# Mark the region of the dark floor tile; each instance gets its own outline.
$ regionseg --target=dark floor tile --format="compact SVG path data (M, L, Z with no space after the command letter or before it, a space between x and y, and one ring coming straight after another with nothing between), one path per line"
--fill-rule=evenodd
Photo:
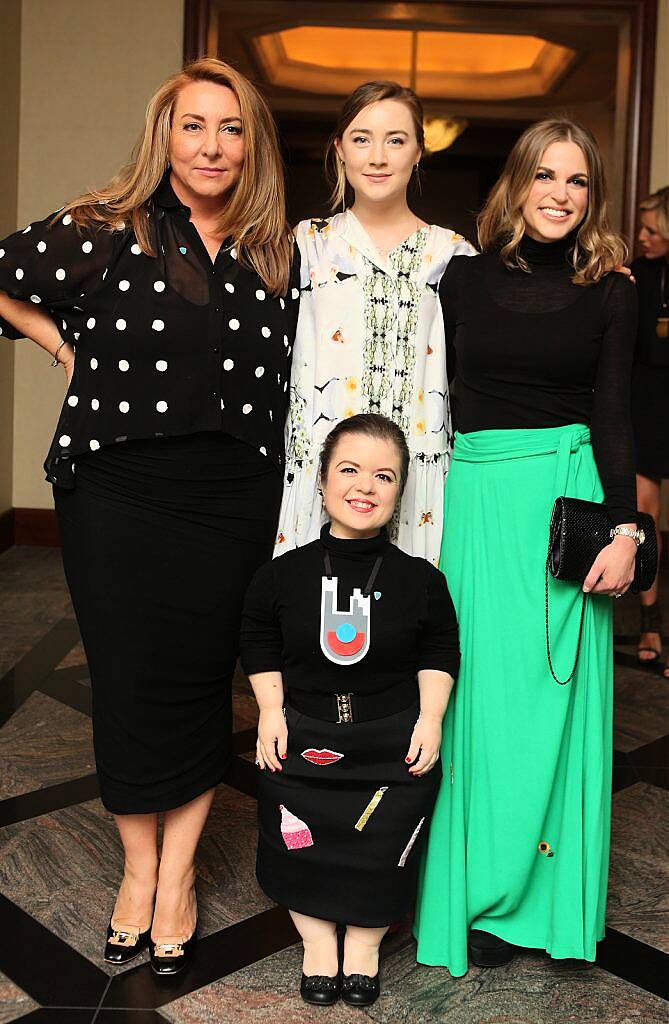
M53 672L54 667L71 648L76 641L78 631L74 619L61 618L50 627L37 641L0 679L0 724L4 724L33 692L43 684Z
M94 1009L69 1007L41 1008L35 1010L24 1017L20 1018L20 1024L91 1024L96 1018Z
M379 1024L517 1024L659 1024L667 1019L665 1002L593 966L571 961L552 961L544 955L523 954L512 964L497 970L485 971L472 968L465 978L452 979L444 969L426 967L415 964L415 944L405 936L390 944L382 958L382 996L377 1004L365 1011L355 1010L341 1004L326 1013L333 1024L353 1024L366 1018ZM297 945L162 1007L160 1012L174 1024L212 1024L233 1019L237 1024L311 1024L323 1020L324 1011L306 1006L298 996L301 952Z
M90 718L39 692L33 692L0 730L0 762L4 765L0 778L0 800L73 779L95 771Z
M300 946L293 946L208 986L199 989L182 998L161 1007L160 1013L172 1024L215 1024L234 1020L235 1024L265 1024L270 1021L274 1024L320 1024L326 1020L328 1024L359 1024L367 1018L364 1011L351 1008L341 1002L327 1009L308 1006L298 995L302 955ZM393 1024L405 1019L403 1015L396 1018Z
M60 668L66 668L78 666L85 666L87 662L82 643L79 641L63 659L57 667Z
M30 651L34 644L42 638L57 621L64 617L72 615L71 605L64 577L59 551L45 548L14 547L0 555L0 677Z
M95 800L6 827L0 831L0 891L110 975L119 971L101 960L103 937L122 872L122 851L112 816ZM271 906L255 881L256 805L252 799L226 786L220 786L198 852L198 888L200 915L200 934L204 936L248 917Z
M638 783L615 794L613 801L612 824L612 851L607 912L607 923L614 928L669 953L669 792L643 783Z
M107 976L56 934L13 901L0 895L0 965L7 976L41 1006L50 1007L75 1006L97 1008L108 984Z
M166 1024L167 1018L163 1016L155 1010L131 1009L102 1009L95 1018L94 1024ZM228 1022L220 1021L219 1024L228 1024Z
M669 730L669 680L632 668L622 668L616 665L615 676L614 723L614 746L616 750L631 751L666 734Z
M9 979L6 975L0 972L0 1024L5 1024L18 1020L37 1006L34 1000Z

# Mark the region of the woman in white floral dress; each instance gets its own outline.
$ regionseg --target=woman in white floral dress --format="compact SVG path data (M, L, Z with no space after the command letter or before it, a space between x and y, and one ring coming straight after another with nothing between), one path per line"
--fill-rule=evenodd
M452 439L448 395L444 325L438 290L440 280L453 254L476 254L472 246L453 231L421 222L407 204L407 187L423 153L422 108L414 92L392 82L373 82L360 86L347 100L329 145L326 161L335 183L333 201L344 206L347 191L355 196L351 207L326 220L303 220L295 230L301 255L300 311L293 355L285 482L275 554L317 539L324 518L317 476L320 446L333 425L343 418L363 412L382 413L397 422L407 436L411 457L408 481L401 505L390 526L391 538L407 553L423 556L437 564L441 541L444 485Z

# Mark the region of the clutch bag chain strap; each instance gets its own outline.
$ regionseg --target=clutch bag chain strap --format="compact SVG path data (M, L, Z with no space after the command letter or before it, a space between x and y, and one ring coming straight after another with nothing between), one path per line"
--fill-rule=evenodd
M572 679L576 670L579 658L581 646L584 623L586 600L587 594L583 592L576 653L571 671L567 678L563 680L559 679L554 670L551 654L550 637L549 612L549 576L548 559L547 557L545 572L545 620L546 646L549 668L552 676L556 683L560 685L567 685Z

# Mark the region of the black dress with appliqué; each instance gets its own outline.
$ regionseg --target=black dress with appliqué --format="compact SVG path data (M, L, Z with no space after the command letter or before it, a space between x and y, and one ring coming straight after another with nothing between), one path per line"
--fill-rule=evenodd
M90 669L94 745L102 802L116 814L159 812L181 806L219 783L231 758L231 682L237 657L243 596L255 571L271 554L281 494L284 417L299 293L293 285L282 298L267 295L261 279L239 261L231 244L223 245L213 263L166 176L149 205L157 257L145 256L128 226L80 231L67 214L37 222L0 243L0 287L14 298L33 301L47 311L76 350L75 369L45 466L53 486L66 574ZM16 337L16 332L3 323L3 333Z
M259 837L257 877L265 893L276 902L313 917L367 927L384 927L404 914L413 903L420 852L441 778L441 761L423 778L410 776L405 759L419 711L417 671L431 668L457 675L459 660L457 621L444 576L424 559L409 556L388 542L386 532L372 539L344 540L332 537L326 524L319 540L275 559L257 572L247 594L242 625L241 661L247 674L282 671L289 750L281 772L258 771ZM321 599L327 574L324 554L329 554L338 610L345 611L355 587L363 591L379 556L383 558L369 596L369 650L356 664L337 664L325 657L321 643ZM307 697L334 704L334 694L353 694L353 721L339 723L297 711ZM356 699L369 697L380 710L372 720L356 721Z
M639 303L639 319L632 379L632 418L636 448L636 469L639 474L657 480L669 478L669 262L666 258L652 259L641 257L633 262L632 268L637 284Z

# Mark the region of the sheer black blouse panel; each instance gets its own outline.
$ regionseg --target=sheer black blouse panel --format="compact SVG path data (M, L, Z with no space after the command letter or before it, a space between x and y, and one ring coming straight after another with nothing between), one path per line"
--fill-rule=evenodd
M231 243L222 245L214 263L166 177L153 196L151 218L157 257L143 255L131 229L78 229L68 215L36 222L0 242L0 288L16 299L33 301L47 310L76 351L74 373L45 465L47 480L64 487L73 487L76 456L122 440L222 431L237 437L280 466L283 461L283 429L287 405L291 358L299 298L299 256L296 251L287 295L272 298L256 273L241 264ZM15 339L19 335L1 319L1 332Z
M531 272L507 269L495 253L471 259L453 258L442 279L440 293L445 321L449 378L457 377L457 429L463 433L487 429L540 428L582 423L590 426L593 450L610 512L616 523L634 522L636 505L634 445L630 411L630 387L637 314L636 288L621 274L612 273L590 286L574 285L566 256L571 240L544 244L524 238L521 250Z

